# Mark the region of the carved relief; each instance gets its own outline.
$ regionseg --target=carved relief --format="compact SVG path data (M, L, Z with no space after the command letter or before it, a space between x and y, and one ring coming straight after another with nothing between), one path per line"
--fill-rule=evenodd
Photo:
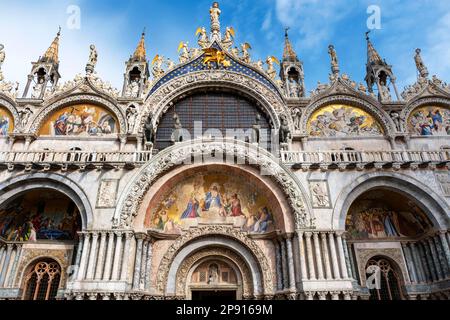
M449 197L450 197L450 173L447 171L438 171L440 172L436 172L436 179L439 185L441 186L444 196Z
M313 208L331 208L331 205L329 189L327 181L310 181L309 183L309 187L310 189Z
M98 191L97 200L97 208L114 208L116 205L116 196L119 183L119 180L102 180L99 187Z
M213 225L200 228L195 228L179 237L167 251L160 263L156 281L156 289L162 294L164 293L170 268L174 259L181 248L185 246L189 242L196 238L212 235L221 235L226 237L230 237L240 242L248 248L255 256L258 262L263 278L264 293L272 294L274 290L273 285L273 277L269 262L257 244L247 236L247 234L228 226Z

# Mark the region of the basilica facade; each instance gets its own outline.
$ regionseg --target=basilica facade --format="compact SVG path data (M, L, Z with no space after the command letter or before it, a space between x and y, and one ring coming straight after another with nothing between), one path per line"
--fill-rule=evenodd
M283 55L254 61L249 43L234 44L235 29L221 26L226 17L217 2L210 7L211 26L197 28L198 46L191 48L184 42L179 43L179 62L157 55L148 60L144 33L126 65L122 89L116 90L96 73L96 65L101 56L92 44L84 73L63 84L59 82L59 32L43 56L34 62L24 90L3 78L1 65L8 62L6 48L0 47L0 299L49 300L53 299L86 300L220 299L365 300L447 300L450 296L450 86L429 73L419 49L413 55L417 68L417 82L401 91L397 87L393 68L380 56L367 33L367 75L364 84L353 81L341 70L336 49L330 45L330 81L309 92L305 89L303 65L286 34Z

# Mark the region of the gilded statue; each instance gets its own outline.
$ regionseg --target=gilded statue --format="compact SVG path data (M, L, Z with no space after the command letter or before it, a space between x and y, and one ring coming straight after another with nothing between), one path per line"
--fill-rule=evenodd
M207 48L202 50L205 52L204 56L203 63L209 67L210 69L212 63L217 63L218 66L230 67L231 63L227 58L225 53L215 48Z
M225 36L222 42L222 43L227 49L232 46L235 36L235 31L233 27L227 27L226 29Z
M249 55L249 50L252 49L250 44L249 43L245 43L241 45L242 52L242 56L241 58L245 63L249 63L251 62L250 53Z
M190 56L189 54L188 43L180 42L178 49L178 51L180 54L180 55L179 59L180 63L185 63L188 61L189 61Z
M164 62L164 57L157 54L154 58L152 62L152 73L154 77L154 78L158 78L162 76L165 72L162 67Z
M196 32L196 36L198 36L198 43L201 48L205 48L208 46L209 42L206 30L204 27L199 27Z
M212 25L218 25L220 28L220 22L219 18L220 18L221 11L219 7L219 3L215 1L210 9L211 26Z
M274 56L270 56L266 59L266 63L268 66L267 73L272 80L275 80L276 76L276 70L274 67L274 62L278 64L278 65L280 64L279 60L275 57Z

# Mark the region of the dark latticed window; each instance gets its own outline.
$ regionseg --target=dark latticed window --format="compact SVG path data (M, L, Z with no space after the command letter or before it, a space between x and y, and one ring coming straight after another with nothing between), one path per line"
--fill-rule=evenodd
M54 300L57 294L58 289L60 281L61 273L61 269L58 263L51 260L46 261L41 261L35 264L34 267L30 270L25 279L25 283L24 300Z
M187 129L190 132L192 140L194 137L194 122L198 121L202 121L202 134L211 129L218 129L225 138L227 129L236 130L242 129L250 133L241 140L249 141L252 127L258 113L260 117L259 123L262 129L267 129L267 138L263 137L262 142L267 144L269 149L271 137L270 127L268 119L255 103L246 98L230 93L208 92L206 93L197 93L177 102L161 119L156 136L156 149L161 150L166 148L172 145L171 137L174 130L174 117L175 113L179 116L183 129Z
M375 289L370 289L370 300L402 300L402 297L400 279L396 271L392 267L391 263L387 260L382 258L376 258L368 261L368 266L375 266L379 267L380 273L380 287Z

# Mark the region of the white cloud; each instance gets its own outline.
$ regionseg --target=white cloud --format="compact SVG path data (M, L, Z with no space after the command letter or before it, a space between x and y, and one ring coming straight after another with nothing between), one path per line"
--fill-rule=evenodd
M7 5L2 5L0 24L0 29L3 30L0 40L5 46L6 59L2 68L6 81L19 81L21 93L24 88L28 74L31 69L31 62L42 56L53 40L60 24L62 28L59 53L60 63L60 72L62 76L62 82L73 79L77 73L83 73L89 52L89 45L92 43L96 45L99 55L97 71L103 79L110 82L116 87L121 88L124 68L124 62L128 56L120 46L120 28L125 25L126 20L119 16L111 16L106 19L96 12L87 12L81 3L81 30L69 30L66 23L69 16L66 12L68 5L77 4L77 1L57 1L53 0L45 2L11 2ZM139 37L137 33L136 38L136 44Z

